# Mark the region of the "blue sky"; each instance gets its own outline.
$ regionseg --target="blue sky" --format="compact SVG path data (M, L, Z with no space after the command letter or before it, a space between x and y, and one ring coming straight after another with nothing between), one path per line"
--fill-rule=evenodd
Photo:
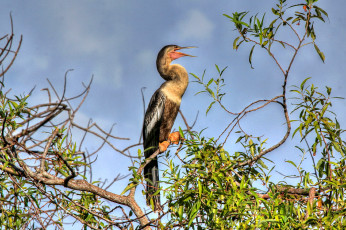
M176 62L186 67L188 72L200 75L206 70L206 77L216 77L215 63L222 67L228 66L225 75L227 94L224 99L225 103L232 111L237 112L252 101L259 99L268 99L280 94L282 82L281 73L267 53L257 48L252 56L255 69L251 69L248 63L248 56L251 46L244 45L238 51L232 50L232 43L237 34L232 25L222 13L231 14L236 11L250 11L251 14L268 12L269 20L271 8L277 1L225 0L218 1L196 0L157 1L152 0L140 1L128 0L89 1L71 0L53 1L36 0L32 1L4 1L0 10L0 26L2 34L10 32L10 11L12 14L16 39L22 34L24 38L21 50L13 67L7 74L5 83L7 88L12 88L12 94L28 93L33 86L37 86L30 103L39 103L46 100L46 94L39 90L48 86L47 77L62 92L64 73L69 69L75 69L69 75L67 92L69 96L75 95L83 89L81 82L88 82L93 74L94 80L91 92L77 118L80 123L86 123L90 117L107 130L115 122L114 135L131 138L130 142L116 141L113 144L121 149L138 141L143 119L143 108L140 88L146 87L144 93L147 104L153 92L164 82L157 73L155 64L156 56L161 47L168 44L177 44L183 46L196 46L200 48L186 51L197 58L181 58ZM334 96L346 97L345 85L346 47L343 43L346 39L346 17L344 13L346 2L342 0L320 0L318 4L330 14L326 23L316 23L317 43L326 56L325 64L322 63L312 46L306 47L298 55L292 70L288 85L298 84L307 77L312 77L311 82L322 88L327 85L333 88ZM205 111L210 101L205 95L194 95L202 89L195 83L190 83L183 100L181 109L191 124L199 110L199 116L195 129L209 128L204 133L210 137L218 135L233 117L214 107L206 118ZM243 123L243 128L257 136L264 135L270 138L268 143L276 143L284 133L283 118L277 106L272 106L266 110L249 116ZM120 172L126 174L131 161L106 147L100 154L94 168L95 178L103 176L110 179ZM300 154L286 143L284 150L278 150L267 155L286 173L290 173L291 167L282 167L284 160L297 160ZM338 114L341 125L346 126L346 105L345 101L336 101L333 107ZM286 66L291 54L288 50L276 49L277 57ZM115 192L123 189L127 179L110 188ZM285 33L281 37L297 44L292 33ZM91 141L88 146L91 150L97 148L96 143ZM179 117L174 127L184 126L182 121ZM288 1L298 3L304 1Z

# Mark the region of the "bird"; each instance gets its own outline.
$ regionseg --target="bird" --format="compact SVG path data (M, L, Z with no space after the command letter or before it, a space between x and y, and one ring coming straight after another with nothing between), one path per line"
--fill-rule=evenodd
M188 85L188 74L185 68L178 64L171 64L171 62L181 57L187 56L194 57L194 56L180 52L181 49L196 48L192 46L186 47L181 47L177 45L166 45L159 51L156 62L157 69L160 75L165 81L155 92L152 96L145 113L143 125L143 139L144 155L146 159L158 150L163 153L171 143L178 144L180 139L180 135L179 132L170 133L180 107L182 97L184 94ZM151 206L152 203L155 212L156 212L161 210L159 186L159 178L157 157L154 157L144 168L144 177L146 181L146 197L147 205Z

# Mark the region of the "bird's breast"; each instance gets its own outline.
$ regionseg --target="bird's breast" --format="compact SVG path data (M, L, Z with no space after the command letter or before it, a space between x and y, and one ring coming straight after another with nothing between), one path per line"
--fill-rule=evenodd
M181 92L181 90L178 90L174 88L170 87L163 87L162 90L163 93L165 94L166 98L173 102L179 106L180 105L182 96L184 92Z

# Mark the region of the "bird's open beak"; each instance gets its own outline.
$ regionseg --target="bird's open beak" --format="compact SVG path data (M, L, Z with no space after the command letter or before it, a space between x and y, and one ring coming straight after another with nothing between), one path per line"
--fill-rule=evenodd
M179 54L182 58L182 56L197 57L192 55L191 55L180 52L176 52L176 50L187 49L194 48L198 48L194 46L190 46L188 47L179 47L175 49L175 53Z

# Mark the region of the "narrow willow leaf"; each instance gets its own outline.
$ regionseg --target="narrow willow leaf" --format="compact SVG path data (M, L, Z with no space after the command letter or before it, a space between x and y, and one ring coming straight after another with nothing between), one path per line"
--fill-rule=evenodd
M239 46L246 40L241 40L237 45L236 50L240 47Z
M272 11L274 15L279 15L278 10L276 10L273 8L272 7Z
M306 4L296 4L291 6L290 6L286 9L292 8L298 6L302 6Z
M212 77L207 84L207 87L212 83L214 79ZM219 70L218 69L218 71L219 71Z
M198 180L198 193L200 198L201 198L202 192L202 186L200 180Z
M214 100L208 107L206 111L206 115L207 115L212 106L215 102Z
M269 28L272 28L278 19L278 18L274 20L273 20L269 26Z
M304 80L303 81L300 86L300 87L303 91L306 81L307 81L312 77L309 77Z
M180 222L183 218L183 210L184 212L183 206L179 206L178 213L178 215L180 219Z
M122 195L126 193L127 191L136 186L138 185L136 184L131 183L128 185L127 186L124 190L120 195Z
M225 68L221 70L220 75L220 77L223 73L228 67L227 65Z
M179 129L180 137L184 139L185 139L183 130L182 130L180 126L179 125Z
M222 184L218 176L214 175L216 176L213 176L213 178L220 188L222 188Z
M297 17L294 19L293 20L291 23L293 24L301 19L298 17Z
M268 168L261 159L256 162L262 166L262 168L268 169Z
M296 168L297 168L296 164L292 161L288 160L284 161L291 164Z
M224 14L222 15L232 20L233 22L234 18L226 14Z
M195 78L200 81L200 78L196 75L192 73L189 74Z
M316 44L314 44L315 49L319 55L322 61L324 62L325 61L325 57L324 53L320 51L320 50Z
M237 49L237 42L240 38L240 36L236 38L233 43L233 49Z
M215 98L215 94L214 93L210 88L207 88L207 90L211 97L212 96L214 98Z
M286 48L284 43L281 41L278 42L284 47L282 48Z
M197 201L193 206L190 213L192 213L189 216L189 220L188 227L191 226L191 225L195 219L196 216L200 207L201 203L200 201Z
M220 74L220 70L218 66L218 65L215 64L215 66L219 74ZM238 38L239 38L239 37L238 36Z
M250 53L249 58L249 62L251 66L252 69L254 69L252 65L252 57L253 51L256 45L254 45L251 50Z
M336 151L340 152L341 153L342 153L342 149L340 147L339 143L335 142L332 142L332 144Z
M297 130L296 128L292 135L292 140L297 132L298 131L300 130L298 126Z
M315 7L315 9L320 11L321 12L326 16L328 17L328 16L327 12L323 10L323 9L316 6L313 6L314 9Z
M331 90L332 90L330 87L326 86L328 96L329 95L331 94Z

